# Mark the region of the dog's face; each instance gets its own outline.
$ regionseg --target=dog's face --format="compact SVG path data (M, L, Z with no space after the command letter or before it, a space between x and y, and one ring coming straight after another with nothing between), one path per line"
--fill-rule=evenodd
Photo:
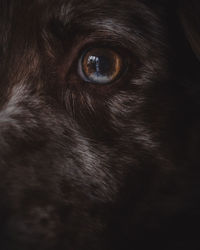
M87 1L75 0L40 0L28 1L0 0L0 168L0 190L1 204L0 249L7 250L39 249L44 250L90 250L145 249L147 245L164 249L159 242L165 242L172 249L177 249L178 244L190 239L196 240L195 235L191 233L191 229L198 220L198 197L199 191L198 176L198 133L199 129L198 72L199 64L192 49L198 54L195 38L187 40L184 31L189 23L183 11L190 6L180 6L169 1L121 0L91 0ZM191 1L193 9L197 9L198 3Z

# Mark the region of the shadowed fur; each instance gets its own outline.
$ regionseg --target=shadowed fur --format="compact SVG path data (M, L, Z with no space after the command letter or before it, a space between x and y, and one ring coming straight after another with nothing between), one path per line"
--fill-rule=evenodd
M199 64L200 52L200 22L199 15L200 5L197 0L188 1L146 0L92 0L88 1L72 0L38 0L28 1L0 0L0 193L1 200L0 211L0 249L6 250L137 250L149 248L166 250L189 249L200 249L198 227L200 220L199 148L200 110ZM85 82L78 73L78 62L83 52L88 48L101 46L116 49L129 62L127 71L117 80L107 85L99 85Z

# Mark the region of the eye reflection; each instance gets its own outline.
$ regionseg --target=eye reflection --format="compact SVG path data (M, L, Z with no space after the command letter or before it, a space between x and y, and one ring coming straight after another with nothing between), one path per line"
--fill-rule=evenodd
M80 75L83 79L84 80L88 82L101 84L105 84L109 83L113 81L118 77L121 72L122 68L122 60L119 54L114 51L110 49L102 48L96 48L88 51L84 54L83 55L80 61L79 70Z

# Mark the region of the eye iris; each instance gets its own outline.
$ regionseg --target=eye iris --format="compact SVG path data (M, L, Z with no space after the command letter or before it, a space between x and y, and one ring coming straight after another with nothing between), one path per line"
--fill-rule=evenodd
M119 55L113 51L109 49L93 49L86 53L83 58L82 63L82 69L84 74L88 81L103 84L108 83L114 80L119 74L121 70L122 64L121 59Z

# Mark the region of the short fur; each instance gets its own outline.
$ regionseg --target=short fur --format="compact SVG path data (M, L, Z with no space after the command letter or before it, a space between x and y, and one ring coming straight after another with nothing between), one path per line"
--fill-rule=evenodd
M149 0L31 0L0 0L0 183L0 195L1 199L0 212L0 250L136 250L149 248L157 250L200 249L199 229L200 217L200 173L199 169L200 121L200 20L199 16L200 4L198 0L185 1ZM111 84L100 86L84 82L77 73L78 61L85 48L103 45L120 50L124 58L129 58L129 68L121 78Z

